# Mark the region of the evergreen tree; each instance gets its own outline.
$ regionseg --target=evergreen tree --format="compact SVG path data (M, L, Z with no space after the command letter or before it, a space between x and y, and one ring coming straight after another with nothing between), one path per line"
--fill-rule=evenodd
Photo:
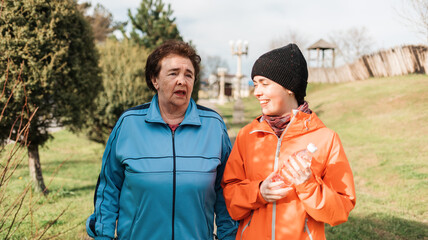
M45 190L38 151L39 147L52 137L48 130L51 126L69 126L72 131L77 131L83 127L94 106L93 102L98 93L102 89L100 71L98 64L98 54L95 47L90 26L77 8L76 0L4 0L0 15L0 85L6 94L2 94L0 100L0 107L8 104L8 111L3 113L0 130L0 139L7 139L11 128L17 130L16 117L21 111L25 105L24 123L37 108L36 116L31 120L28 151L30 173L35 183L36 190ZM14 89L15 80L19 80L24 87ZM12 94L10 100L4 97Z
M100 54L100 66L102 69L102 74L104 90L98 97L96 101L97 108L92 115L88 127L88 135L91 140L105 144L108 137L116 122L122 113L127 109L144 103L150 101L154 93L147 86L145 80L145 65L148 54L146 50L142 47L132 43L128 40L119 41L110 39L107 39L105 44L98 46Z
M91 116L87 126L87 134L90 139L97 142L105 144L111 131L120 115L127 109L150 101L155 93L146 86L144 71L147 57L149 53L168 39L175 39L182 40L175 23L175 18L170 17L173 13L169 4L165 11L165 4L160 0L143 0L139 9L134 17L129 10L129 17L133 27L130 37L127 36L123 24L121 28L124 38L120 41L113 39L107 39L104 44L97 45L100 53L100 66L102 69L102 74L104 90L96 100L96 104L97 108ZM198 97L199 80L195 85L192 96L196 101ZM89 5L82 5L83 9L89 8Z
M179 40L183 40L175 23L176 18L172 17L173 11L169 3L166 7L162 0L142 0L140 6L137 10L137 12L134 17L129 9L128 11L128 15L132 25L132 30L130 34L130 40L138 44L143 46L150 51L159 46L167 40L174 39ZM192 94L192 98L196 101L198 100L198 93L200 86L200 81L196 80ZM121 30L125 38L128 38L125 33L124 26L122 26Z
M172 17L173 12L169 3L165 9L165 4L160 0L142 0L140 6L137 10L137 12L134 17L129 9L128 11L128 15L132 24L131 40L132 40L148 49L153 50L167 40L172 39L182 40L176 24L175 23L175 18Z

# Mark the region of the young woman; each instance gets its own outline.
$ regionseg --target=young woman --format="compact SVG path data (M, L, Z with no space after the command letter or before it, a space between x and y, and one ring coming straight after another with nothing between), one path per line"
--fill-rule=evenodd
M232 219L240 221L236 239L325 239L324 222L333 226L347 221L348 215L355 205L356 201L352 171L337 133L327 128L310 108L305 100L308 74L306 62L299 48L294 43L274 50L263 54L254 64L251 75L255 86L254 94L261 104L262 115L240 130L227 163L222 182L226 204ZM281 162L295 152L305 148L311 142L318 148L310 164L299 158L291 158L282 174L292 183L291 187L284 186L284 181L271 181Z

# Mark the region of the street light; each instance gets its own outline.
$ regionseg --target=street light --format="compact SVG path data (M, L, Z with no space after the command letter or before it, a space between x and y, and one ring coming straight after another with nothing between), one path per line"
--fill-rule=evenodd
M230 41L229 43L231 47L231 51L232 55L236 55L237 57L237 67L236 80L237 78L236 90L234 96L235 99L233 117L233 123L242 123L244 120L244 107L241 98L241 91L242 67L242 63L241 56L244 55L248 55L248 43L247 41L241 42L243 41L239 40L235 42L234 41Z

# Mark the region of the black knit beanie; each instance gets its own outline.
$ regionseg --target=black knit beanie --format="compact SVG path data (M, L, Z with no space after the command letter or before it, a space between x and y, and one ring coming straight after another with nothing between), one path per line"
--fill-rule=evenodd
M292 91L295 95L297 100L306 96L306 91L308 75L307 63L302 53L296 44L291 43L283 47L272 50L264 54L257 59L252 69L251 77L253 80L256 75L265 77L279 84L285 88Z

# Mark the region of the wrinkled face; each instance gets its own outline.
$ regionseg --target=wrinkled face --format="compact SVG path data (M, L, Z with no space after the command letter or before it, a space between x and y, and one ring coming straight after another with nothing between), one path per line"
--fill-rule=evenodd
M255 88L254 93L255 97L259 100L263 115L276 116L283 116L290 113L293 108L297 108L297 102L294 95L291 91L286 89L277 83L267 78L260 76L255 76L253 80Z
M159 105L175 109L187 109L191 96L195 79L194 68L191 62L188 58L173 54L167 56L161 60L161 68L157 77L151 80L158 93Z

